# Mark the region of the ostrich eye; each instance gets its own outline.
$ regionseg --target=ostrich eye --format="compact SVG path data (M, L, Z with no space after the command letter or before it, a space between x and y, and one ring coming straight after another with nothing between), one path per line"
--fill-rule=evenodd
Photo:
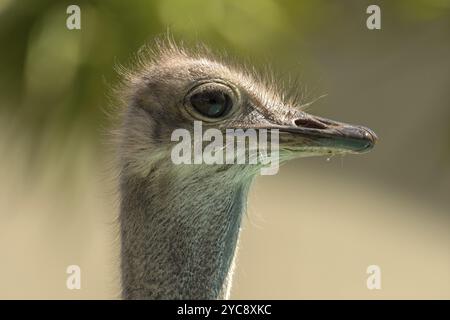
M213 91L205 91L193 94L190 98L190 103L196 110L198 112L204 116L211 118L219 118L225 116L230 110L232 106L232 101L229 95L222 91L217 90Z

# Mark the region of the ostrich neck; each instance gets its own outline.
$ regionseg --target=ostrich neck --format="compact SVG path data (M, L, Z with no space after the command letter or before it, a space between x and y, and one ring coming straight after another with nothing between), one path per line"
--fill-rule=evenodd
M181 178L169 173L153 172L143 178L130 175L121 177L121 205L120 212L122 255L122 281L123 297L127 299L214 299L226 297L231 276L230 270L235 253L239 232L242 213L245 208L247 194L250 182L224 183L222 178L219 182L214 175L194 176Z

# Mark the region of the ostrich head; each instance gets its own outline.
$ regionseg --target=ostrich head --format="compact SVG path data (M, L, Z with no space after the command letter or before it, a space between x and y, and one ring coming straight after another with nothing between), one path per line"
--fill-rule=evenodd
M122 274L123 294L124 298L181 298L188 299L228 297L232 264L249 186L257 171L250 165L217 164L179 165L173 163L171 156L175 143L171 133L182 128L194 136L195 121L201 121L204 128L214 128L218 133L231 129L277 129L279 133L279 154L281 159L315 155L364 152L373 147L377 136L367 128L335 122L305 113L295 101L283 98L283 93L273 84L244 69L231 66L206 54L192 53L169 44L141 59L136 72L125 72L124 109L119 138L121 211L120 216L122 240Z
M280 156L282 160L298 157L366 152L374 146L376 139L374 132L364 127L342 123L311 115L302 110L302 105L294 99L285 99L282 90L275 84L247 69L231 66L207 53L191 53L170 43L168 45L160 46L150 59L142 59L137 72L126 74L127 84L125 94L127 106L122 133L123 138L121 156L127 167L145 176L158 161L168 161L175 142L171 140L171 135L174 130L182 128L193 132L193 121L202 121L204 128L215 128L222 131L231 128L252 129L279 129L279 140ZM218 170L213 166L210 170ZM234 166L226 166L229 170ZM203 171L209 171L204 166Z

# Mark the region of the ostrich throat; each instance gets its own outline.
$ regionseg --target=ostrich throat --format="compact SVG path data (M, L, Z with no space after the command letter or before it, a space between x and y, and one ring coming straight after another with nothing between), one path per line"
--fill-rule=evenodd
M234 180L224 176L227 172L212 174L208 173L200 174L202 166L196 166L199 170L191 175L179 174L175 167L166 162L166 166L162 165L147 176L123 175L121 179L122 198L120 215L122 243L122 277L123 297L127 299L212 299L227 298L230 288L232 274L231 270L236 250L242 214L245 209L248 190L252 179ZM168 167L173 169L163 170Z

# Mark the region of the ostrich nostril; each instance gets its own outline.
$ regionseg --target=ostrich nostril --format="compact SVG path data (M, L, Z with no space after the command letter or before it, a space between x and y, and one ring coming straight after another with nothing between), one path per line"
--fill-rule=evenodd
M318 120L311 118L301 118L294 120L294 124L299 127L317 129L326 129L327 127L327 125Z

